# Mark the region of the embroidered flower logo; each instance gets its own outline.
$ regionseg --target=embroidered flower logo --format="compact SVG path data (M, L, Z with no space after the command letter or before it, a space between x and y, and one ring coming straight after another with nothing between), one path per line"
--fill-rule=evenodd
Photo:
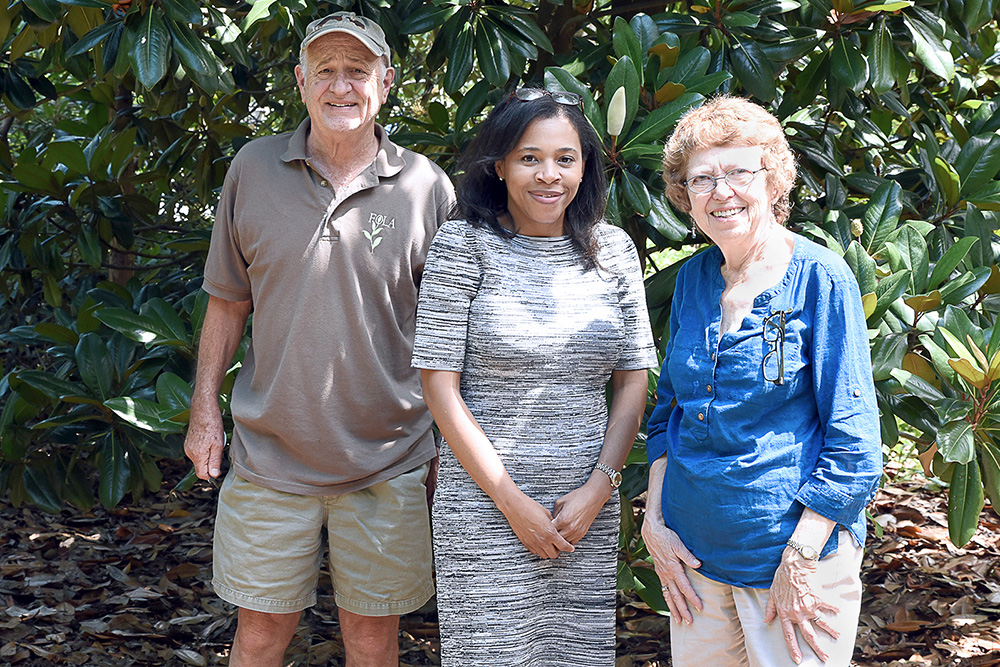
M395 228L395 218L389 218L385 215L372 212L369 219L371 231L366 230L362 230L365 237L369 240L371 252L373 255L376 247L383 241L382 233L387 229Z

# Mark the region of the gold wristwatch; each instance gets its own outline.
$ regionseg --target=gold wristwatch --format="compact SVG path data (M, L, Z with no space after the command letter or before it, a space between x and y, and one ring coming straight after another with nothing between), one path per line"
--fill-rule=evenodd
M605 464L599 462L595 465L595 469L599 470L608 475L613 489L618 489L622 482L622 476L620 472Z
M796 550L804 559L812 561L817 561L820 556L819 552L811 546L800 543L792 539L789 539L786 544Z

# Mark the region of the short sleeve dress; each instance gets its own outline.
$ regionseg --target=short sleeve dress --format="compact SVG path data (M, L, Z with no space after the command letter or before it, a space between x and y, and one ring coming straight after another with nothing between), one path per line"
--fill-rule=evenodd
M460 393L500 456L512 479L526 494L551 510L557 499L585 482L598 461L607 422L605 388L613 370L645 369L657 365L634 243L623 230L603 223L596 228L599 267L589 269L568 237L515 237L509 240L463 221L449 221L438 232L429 251L421 285L413 361L414 367L461 372ZM529 667L610 666L615 662L615 602L619 517L618 494L611 498L574 551L551 560L537 558L521 544L500 511L445 446L442 450L436 495L432 511L442 666L480 665Z

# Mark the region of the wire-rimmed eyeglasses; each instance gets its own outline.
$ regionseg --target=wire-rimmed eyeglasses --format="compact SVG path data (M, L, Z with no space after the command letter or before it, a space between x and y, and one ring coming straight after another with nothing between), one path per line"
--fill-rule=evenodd
M572 106L580 106L582 109L582 100L581 96L575 93L564 91L549 91L544 89L530 88L517 88L511 93L511 97L521 101L527 102L537 100L545 96L550 96L556 103Z
M775 311L763 319L763 335L764 341L771 345L772 349L765 355L762 361L762 374L765 381L780 385L784 385L784 366L785 358L784 349L785 337L786 311ZM777 358L776 373L769 375L769 366L768 361L774 354Z
M711 192L716 188L719 180L724 180L733 189L747 187L754 179L757 172L769 170L765 167L762 167L756 170L751 170L740 168L733 169L726 173L723 177L719 178L709 175L699 175L682 182L692 193L703 194Z

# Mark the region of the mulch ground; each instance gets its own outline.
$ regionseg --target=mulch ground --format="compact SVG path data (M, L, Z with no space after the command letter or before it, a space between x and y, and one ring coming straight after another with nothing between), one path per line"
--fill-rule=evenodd
M109 512L97 507L90 513L45 514L31 507L0 506L0 664L26 667L57 665L131 666L136 665L225 665L236 618L233 608L214 597L210 583L215 488L202 483L190 491L171 495L166 490L146 496L133 506ZM898 482L879 493L871 512L884 527L882 536L870 535L863 572L866 588L855 659L859 667L1000 667L1000 518L987 506L978 531L968 547L958 550L948 540L945 496L919 481ZM618 667L667 667L669 663L668 619L653 613L632 595L619 598ZM330 590L322 590L319 604L306 614L286 658L285 665L342 665L343 651ZM436 615L432 605L402 619L400 665L439 665Z

